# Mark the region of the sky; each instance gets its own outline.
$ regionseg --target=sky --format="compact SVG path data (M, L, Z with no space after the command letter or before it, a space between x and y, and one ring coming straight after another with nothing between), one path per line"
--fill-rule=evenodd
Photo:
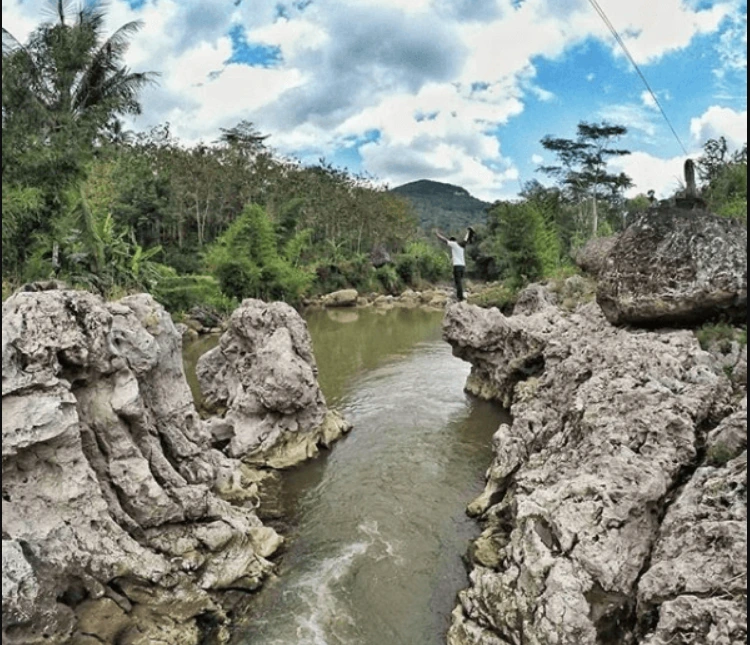
M537 167L556 162L539 142L545 136L574 138L578 122L626 125L628 132L617 144L632 154L610 162L610 169L625 172L636 182L630 196L653 189L663 198L679 189L685 157L698 157L706 140L724 135L733 149L747 141L747 0L597 0L657 98L657 103L589 0L147 0L109 0L108 11L109 32L134 19L144 23L127 53L126 64L134 71L159 72L158 83L142 92L143 112L127 125L138 132L169 121L172 132L186 144L217 139L222 129L250 120L276 152L312 164L322 160L393 187L422 178L459 185L481 200L512 199L529 180L547 181ZM2 25L22 42L38 23L50 19L49 0L2 0Z

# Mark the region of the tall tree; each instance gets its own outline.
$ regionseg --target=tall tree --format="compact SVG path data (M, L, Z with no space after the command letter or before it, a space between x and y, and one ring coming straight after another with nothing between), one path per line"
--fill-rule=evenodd
M539 170L554 177L571 192L574 199L580 203L584 197L588 197L592 205L592 219L591 226L592 234L596 237L599 221L598 202L602 200L611 201L617 199L623 191L632 185L632 180L624 173L615 174L607 171L607 164L609 159L630 154L630 151L614 147L615 142L627 133L627 128L620 125L614 125L605 121L597 124L580 122L577 127L577 135L575 139L556 138L548 135L541 140L543 147L557 156L560 164L552 166L542 166Z
M2 118L2 148L3 190L12 187L31 187L41 191L43 206L18 227L21 250L36 232L50 231L53 220L59 217L67 206L67 192L85 177L87 163L91 158L97 142L111 130L115 130L118 118L124 114L139 112L138 94L142 88L154 78L154 74L131 72L122 62L130 40L140 27L138 22L128 22L107 38L104 34L105 13L100 2L84 2L76 9L71 1L57 0L53 3L54 20L42 23L23 44L3 27Z

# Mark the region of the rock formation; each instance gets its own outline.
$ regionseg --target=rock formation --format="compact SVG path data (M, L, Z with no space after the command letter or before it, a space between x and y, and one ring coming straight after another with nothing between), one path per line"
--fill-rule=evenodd
M337 414L328 410L317 380L317 368L306 323L293 308L281 302L267 304L259 300L247 299L232 315L218 346L199 359L196 371L206 405L210 409L223 410L223 416L209 420L209 425L217 442L227 444L225 449L229 456L239 458L249 464L285 468L296 464L317 454L319 445L327 446L351 427Z
M746 391L733 390L725 371L698 343L691 331L633 332L611 326L594 302L567 314L536 289L532 297L522 298L524 314L509 316L461 303L448 307L443 332L457 356L473 363L467 390L512 407L513 425L502 425L493 438L494 460L488 471L486 490L468 509L482 519L484 530L471 549L471 587L461 593L448 636L449 645L738 645L746 642L747 530Z
M652 326L692 323L699 324L707 320L722 318L734 321L738 324L745 322L747 311L747 229L738 222L710 214L703 210L688 210L667 207L647 211L616 238L615 244L607 254L599 275L597 299L608 320L613 323Z
M83 291L18 292L3 304L2 362L3 472L2 500L3 642L93 645L197 644L226 641L227 631L220 591L256 589L273 568L268 558L283 542L274 530L263 525L256 513L258 472L213 447L215 439L197 413L183 373L180 336L167 313L148 295L136 295L111 304ZM221 368L254 390L234 395L243 410L256 400L281 418L285 412L305 410L311 424L323 422L327 412L318 391L304 323L281 307L252 304L239 311L240 336L222 342L227 358ZM242 369L266 371L251 383L242 375ZM256 324L269 334L252 339L249 334ZM256 343L257 360L250 360L246 343ZM239 440L230 451L233 457L243 457ZM284 430L303 432L290 421Z

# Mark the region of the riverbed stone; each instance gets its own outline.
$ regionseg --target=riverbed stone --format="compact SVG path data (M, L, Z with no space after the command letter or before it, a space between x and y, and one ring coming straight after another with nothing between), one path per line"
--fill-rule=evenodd
M221 421L213 421L210 426L214 437L228 443L224 449L230 457L241 459L248 465L287 468L316 455L320 446L326 446L350 428L349 424L337 422L338 417L329 411L317 381L317 368L306 323L292 307L281 302L267 304L259 300L247 299L232 315L218 346L199 359L196 371L206 405L210 408L220 408L226 410Z
M635 642L636 635L651 626L650 617L689 594L718 596L720 585L735 595L747 584L741 573L746 567L746 459L739 427L744 409L735 405L730 380L689 330L631 331L611 326L595 303L583 305L570 312L551 305L536 293L529 301L537 304L515 317L461 303L448 306L443 331L455 354L473 365L467 389L509 405L514 422L502 425L492 439L494 459L488 471L486 489L468 510L482 519L484 532L471 552L474 563L470 587L461 593L448 638L449 645L485 643L497 636L502 643L545 645L610 645ZM736 602L725 613L715 602L709 609L697 607L691 619L696 626L708 614L729 619L740 609ZM732 446L724 466L709 464L706 447L723 440ZM700 580L706 570L715 583Z
M219 635L227 616L209 594L234 585L257 586L272 569L268 559L282 540L257 517L253 505L244 504L258 494L242 472L242 464L212 447L212 435L196 411L183 371L181 334L165 310L149 295L139 294L109 303L87 292L59 290L18 292L3 302L3 642L12 643L85 643L95 633L99 643L198 643L205 625L213 622ZM278 384L266 384L260 395L282 408ZM243 505L237 507L219 497L219 491ZM280 383L286 376L274 372Z
M324 307L329 307L333 308L340 307L353 307L357 305L359 294L356 289L344 289L324 295L321 299L321 302Z

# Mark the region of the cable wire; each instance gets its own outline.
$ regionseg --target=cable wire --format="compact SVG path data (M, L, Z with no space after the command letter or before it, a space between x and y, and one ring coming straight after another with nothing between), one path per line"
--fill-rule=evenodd
M602 19L624 52L643 82L646 88L668 125L670 129L683 151L685 155L689 154L672 124L659 100L642 71L631 54L625 43L601 7L596 0L589 0L590 4Z

